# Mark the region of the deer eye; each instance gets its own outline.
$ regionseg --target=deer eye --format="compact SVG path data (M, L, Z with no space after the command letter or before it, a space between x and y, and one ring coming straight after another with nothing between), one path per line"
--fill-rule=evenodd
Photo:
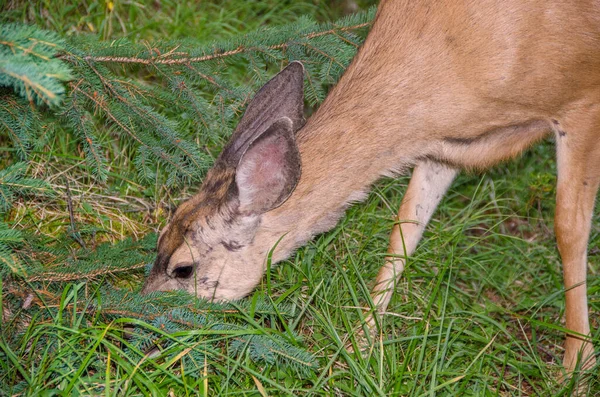
M193 268L192 264L187 266L182 266L178 267L173 270L173 276L176 278L181 278L185 279L190 277L193 273Z

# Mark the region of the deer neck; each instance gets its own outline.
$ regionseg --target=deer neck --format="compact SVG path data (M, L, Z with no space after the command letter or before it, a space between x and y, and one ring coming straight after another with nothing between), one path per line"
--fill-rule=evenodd
M454 96L462 87L448 87L444 90L428 81L432 76L449 75L450 71L440 67L444 62L426 62L427 54L416 51L403 51L401 44L390 47L384 39L385 49L379 48L378 36L381 23L377 20L365 44L359 51L352 64L315 114L297 134L297 142L301 156L302 170L300 181L289 199L278 208L264 214L263 219L266 241L279 242L274 254L275 259L280 260L288 256L292 250L305 243L314 235L332 229L351 203L364 199L371 185L382 176L395 174L415 164L417 160L432 154L437 144L436 139L442 136L447 126L462 123L457 121L458 111L439 112L432 118L431 109L448 109L449 104L454 103L457 110L463 108ZM445 54L435 49L442 45L433 35L429 46L419 51ZM399 61L386 63L382 54Z
M412 165L417 157L424 155L424 146L414 142L420 134L412 133L418 121L410 120L410 115L402 116L397 114L387 119L383 117L380 110L371 105L368 93L351 102L343 101L345 84L342 80L317 112L298 133L297 140L302 162L302 173L298 185L290 197L279 207L263 215L261 232L266 234L256 239L271 242L269 249L277 245L273 255L274 262L284 259L295 249L304 244L315 235L332 229L350 204L364 199L371 185L382 176L395 174ZM381 95L394 95L382 91ZM404 142L401 146L393 142Z

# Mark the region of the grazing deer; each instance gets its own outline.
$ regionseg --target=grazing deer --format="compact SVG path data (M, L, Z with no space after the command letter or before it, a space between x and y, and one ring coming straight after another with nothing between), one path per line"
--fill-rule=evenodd
M460 168L482 169L514 156L549 134L556 136L558 178L555 232L563 263L566 298L566 326L570 331L566 337L564 367L571 372L580 357L586 369L595 363L591 341L586 293L586 253L596 193L600 182L600 1L483 0L479 1L435 0L383 0L369 35L345 74L313 117L303 124L303 65L293 62L259 90L196 196L181 204L159 238L157 259L142 291L182 289L207 299L234 300L251 293L265 272L267 254L273 249L272 262L281 261L314 236L333 227L349 205L364 198L370 186L383 175L393 175L415 167L398 215L399 222L391 233L388 258L379 273L372 297L380 312L385 310L405 263L404 258L413 252L429 219Z

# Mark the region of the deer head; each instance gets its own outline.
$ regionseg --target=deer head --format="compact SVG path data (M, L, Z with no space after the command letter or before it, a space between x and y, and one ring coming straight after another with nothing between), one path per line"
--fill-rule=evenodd
M251 102L227 145L206 177L198 193L178 207L168 225L162 230L158 242L158 257L143 288L142 293L163 290L185 290L200 297L216 300L232 300L245 296L258 284L264 272L267 254L282 236L267 232L261 222L264 214L282 205L294 191L301 174L301 161L295 137L303 122L303 66L298 62L293 62L261 88ZM255 238L260 232L262 237Z

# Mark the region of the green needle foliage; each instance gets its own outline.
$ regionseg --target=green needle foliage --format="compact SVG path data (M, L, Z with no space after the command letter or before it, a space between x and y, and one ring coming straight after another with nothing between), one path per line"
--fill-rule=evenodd
M5 275L13 273L16 274L22 274L24 270L19 266L20 262L13 252L14 248L20 245L23 241L22 233L18 230L12 229L6 224L4 222L0 222L0 277L4 277Z
M28 159L31 150L39 150L44 146L45 140L43 135L44 133L40 120L40 115L38 110L30 106L26 99L14 95L5 88L0 88L0 131L2 131L2 135L9 139L11 144L20 160L24 160Z
M47 183L42 180L26 177L27 164L23 162L19 162L0 170L0 214L7 213L16 197L23 196L29 194L50 194L51 190Z
M16 275L25 275L26 269L21 266L21 262L13 252L13 249L21 245L23 238L21 231L16 229L11 229L7 224L3 222L3 217L9 210L13 202L17 197L21 197L29 195L51 195L51 190L46 183L42 180L26 177L27 163L19 162L0 170L0 277L12 273Z
M125 39L102 43L91 37L74 36L64 43L48 32L14 24L3 25L1 32L4 36L0 62L0 84L11 87L31 102L57 105L65 92L62 81L68 80L68 95L55 122L67 127L83 147L90 173L100 181L106 181L109 168L99 137L99 130L108 127L123 141L130 143L135 153L134 162L141 181L147 183L159 179L168 186L197 181L211 164L211 156L200 148L203 144L219 142L229 134L255 90L267 81L273 70L292 60L303 60L307 71L306 94L308 104L315 105L324 98L327 87L337 80L352 58L373 16L373 10L351 16L332 24L319 24L309 18L301 18L295 23L278 28L265 28L251 34L215 43L205 44L183 40L175 42L133 43ZM15 118L7 109L0 113L0 121L13 137L19 138L20 153L26 154L30 142L39 141L44 130L15 125L15 120L40 118L35 112ZM242 68L246 71L243 82L233 81L231 73Z
M71 74L68 65L56 58L56 54L63 49L64 42L57 34L41 30L31 26L13 24L0 25L0 86L12 87L18 94L39 105L44 104L52 106L60 103L65 93L65 88L63 82L71 79Z

